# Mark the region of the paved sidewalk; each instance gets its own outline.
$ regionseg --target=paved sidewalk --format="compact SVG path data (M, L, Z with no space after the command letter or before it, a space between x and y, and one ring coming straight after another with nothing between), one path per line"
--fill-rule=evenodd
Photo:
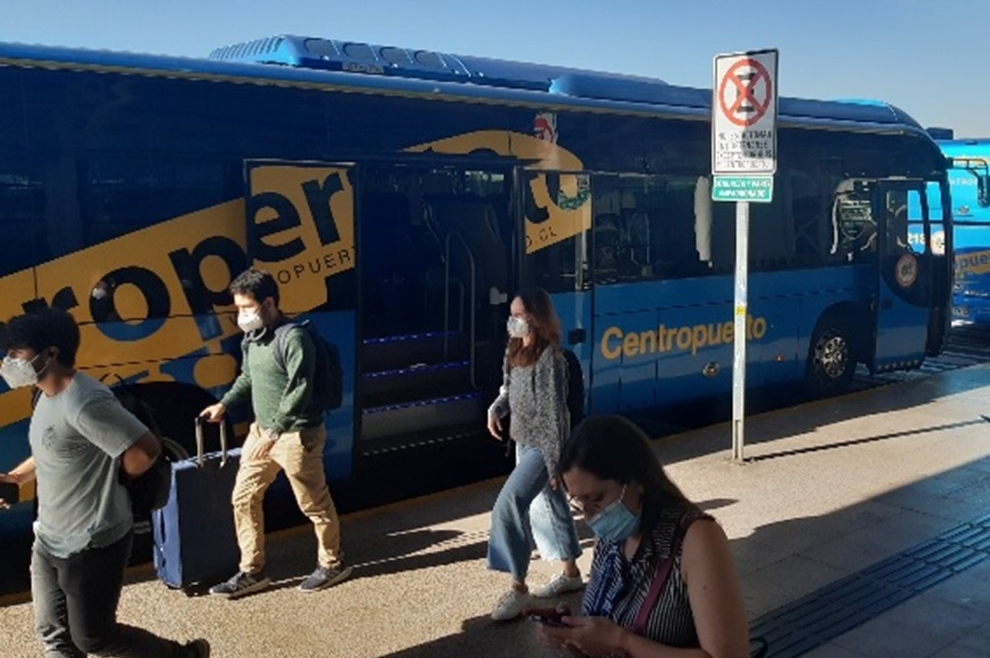
M718 518L729 536L743 584L748 616L754 620L990 511L990 426L979 416L990 407L990 366L978 366L748 418L746 465L729 462L730 431L727 423L657 441L657 453L686 493ZM315 543L306 528L270 537L269 563L277 586L265 593L233 602L207 597L189 598L152 580L148 570L138 571L123 595L120 618L179 639L208 635L217 658L268 656L371 658L564 656L537 643L533 622L492 623L487 616L508 582L506 577L485 571L484 558L490 509L501 482L489 482L346 517L343 521L344 548L356 574L337 588L307 595L294 588L313 566ZM810 652L807 656L990 656L990 563L989 559L958 573ZM7 658L41 655L31 630L30 604L16 603L0 608L0 643ZM536 584L553 574L555 565L536 562L531 582ZM582 527L583 544L588 550L578 563L587 571L592 541Z

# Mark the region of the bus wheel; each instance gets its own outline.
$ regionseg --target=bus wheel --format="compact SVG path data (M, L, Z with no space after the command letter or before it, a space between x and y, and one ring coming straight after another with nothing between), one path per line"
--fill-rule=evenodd
M854 374L856 361L852 356L850 333L843 324L826 319L816 328L810 344L805 379L805 387L810 397L817 398L828 397L843 393L848 389Z

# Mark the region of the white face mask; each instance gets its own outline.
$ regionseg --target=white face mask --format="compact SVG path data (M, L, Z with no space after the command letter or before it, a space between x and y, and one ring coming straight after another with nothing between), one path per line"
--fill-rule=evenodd
M11 389L34 386L38 383L39 377L33 365L33 361L41 354L34 356L34 359L29 360L5 356L0 367L0 375Z
M248 333L262 328L264 324L259 311L241 311L239 313L237 323L239 327L243 332Z
M509 316L507 323L507 329L508 335L512 338L523 338L529 334L529 326L526 320L517 316Z

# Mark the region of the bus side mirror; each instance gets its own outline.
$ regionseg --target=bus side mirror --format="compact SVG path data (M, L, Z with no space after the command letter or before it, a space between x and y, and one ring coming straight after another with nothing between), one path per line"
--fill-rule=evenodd
M980 207L986 207L990 206L990 175L985 173L977 175L977 200Z

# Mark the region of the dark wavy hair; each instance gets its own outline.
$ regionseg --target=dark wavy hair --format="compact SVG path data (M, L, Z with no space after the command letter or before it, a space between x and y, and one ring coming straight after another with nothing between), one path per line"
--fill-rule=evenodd
M613 480L622 484L637 483L644 488L642 523L643 532L650 532L663 509L678 508L688 512L699 510L667 476L651 447L647 435L636 425L624 417L616 415L589 416L575 428L564 446L559 465L562 474L576 467L603 480Z
M4 353L13 349L30 349L39 354L52 347L57 348L56 361L66 367L74 367L76 356L80 343L80 330L73 316L64 310L45 308L12 318L4 325L0 326L0 345Z
M549 294L541 288L534 287L520 291L515 297L521 300L525 310L531 318L530 329L535 339L528 347L524 346L522 338L510 338L507 349L510 364L514 366L526 366L534 364L547 347L551 347L556 351L560 350L562 338L562 331L560 322Z

